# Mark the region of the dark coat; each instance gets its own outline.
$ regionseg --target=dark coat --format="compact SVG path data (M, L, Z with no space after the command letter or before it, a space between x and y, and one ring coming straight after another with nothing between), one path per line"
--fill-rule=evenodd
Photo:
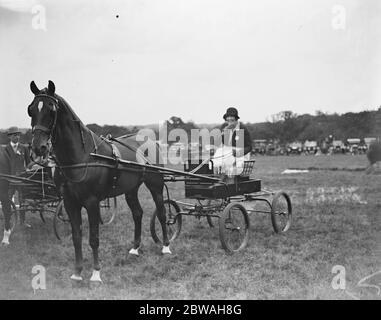
M250 133L246 126L240 122L239 124L240 126L240 130L243 130L244 144L244 154L246 154L252 151L252 142L251 138ZM237 136L237 130L234 130L232 137L232 139L231 146L236 147L238 137ZM227 126L229 124L225 123L221 126L222 136L222 142L225 144L224 130ZM227 140L226 144L230 143ZM240 137L243 134L239 134Z
M10 143L10 142L6 145L5 149L9 157L10 161L10 174L12 175L16 175L26 170L26 168L29 164L31 161L29 154L29 150L27 146L20 143L18 145L17 152L15 153Z

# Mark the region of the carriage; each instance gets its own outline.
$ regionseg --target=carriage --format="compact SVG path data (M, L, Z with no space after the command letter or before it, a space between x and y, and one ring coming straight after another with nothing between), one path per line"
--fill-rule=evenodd
M40 167L35 169L25 171L17 175L0 174L0 179L9 181L9 188L17 191L18 195L17 200L13 197L11 204L12 213L11 218L11 231L17 226L20 213L29 214L39 214L43 223L46 223L45 215L49 214L53 216L53 229L57 239L61 240L70 230L69 221L64 205L63 200L58 187L54 183L52 177L52 168L48 167ZM115 217L117 206L116 198L108 198L101 202L101 224L106 225L111 224Z
M260 179L249 178L254 168L255 160L244 161L243 168L239 175L229 176L224 174L216 173L212 159L203 164L193 164L189 161L184 164L184 176L167 175L165 180L169 182L176 181L184 181L185 187L185 197L189 202L171 199L168 191L165 202L167 213L167 225L169 232L170 241L174 241L181 232L183 216L192 216L199 219L205 217L210 227L214 227L214 220L218 219L220 241L226 252L230 254L237 252L245 248L248 242L250 227L250 213L260 213L270 214L273 228L276 233L282 233L287 231L291 226L292 208L290 197L284 192L273 192L262 188ZM156 229L157 221L155 212L151 218L150 229L151 235L156 243L160 242ZM268 210L248 209L243 205L250 202L261 202L267 204ZM189 176L185 174L195 170L196 168L199 174Z

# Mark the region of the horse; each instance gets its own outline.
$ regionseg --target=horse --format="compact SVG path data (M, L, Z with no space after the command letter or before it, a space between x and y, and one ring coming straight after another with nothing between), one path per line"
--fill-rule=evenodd
M82 244L81 211L83 207L87 210L89 225L89 241L93 256L93 271L90 281L101 283L100 266L98 255L100 214L99 202L107 197L112 197L124 194L134 220L134 242L129 254L138 255L141 242L141 226L143 212L138 197L138 189L144 183L150 192L155 203L157 215L162 227L163 241L162 254L171 254L166 225L166 216L163 197L164 179L162 173L149 171L141 168L124 168L118 169L118 159L139 162L160 160L160 150L155 141L149 140L144 142L147 147L155 150L155 155L149 154L147 158L142 157L138 151L143 142L136 141L136 137L120 137L114 144L107 139L98 136L85 126L64 98L55 93L55 84L49 80L48 87L40 90L32 80L30 87L35 98L28 107L28 114L31 118L32 134L32 150L38 156L45 157L49 152L50 145L58 168L63 179L62 190L65 208L70 220L72 232L72 239L75 251L75 267L71 279L75 281L83 281L81 274L83 267ZM94 157L92 153L114 158L115 162Z
M11 200L9 196L9 184L8 180L0 178L0 200L4 217L4 233L2 243L2 245L9 245L9 238L11 234ZM0 146L0 174L4 174L11 175L11 168L10 157L6 150L3 146Z

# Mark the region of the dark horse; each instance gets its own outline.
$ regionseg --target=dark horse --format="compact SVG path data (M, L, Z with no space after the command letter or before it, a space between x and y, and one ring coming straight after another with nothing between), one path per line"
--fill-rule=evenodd
M90 281L100 281L100 266L98 258L100 214L99 202L107 197L125 194L125 198L132 212L135 227L134 244L129 253L137 255L141 240L141 224L143 211L138 200L138 190L142 183L146 185L153 197L163 232L163 246L162 253L170 253L166 225L166 219L163 198L164 179L160 172L146 172L142 169L120 170L116 169L117 162L101 160L90 155L90 152L115 158L115 149L112 144L96 135L84 125L65 100L55 93L55 84L50 80L47 88L39 90L32 80L30 87L35 96L28 108L28 113L31 118L33 136L32 149L39 156L46 156L51 145L56 158L57 166L63 178L63 192L64 204L70 218L72 230L72 237L75 250L75 272L71 278L75 280L82 280L81 273L83 266L82 248L81 207L86 208L89 222L89 240L93 255L93 273ZM142 159L136 151L141 144L133 137L119 138L120 143L116 142L115 145L119 151L121 159L138 162ZM145 142L154 145L156 153L153 157L159 156L159 149L154 141L150 140ZM153 162L156 159L147 159Z
M4 227L4 234L2 242L3 245L9 245L9 239L11 232L11 225L10 221L11 217L11 200L8 193L9 187L9 181L0 178L0 200L4 217L5 224ZM4 174L11 175L11 170L10 157L5 148L0 145L0 174Z

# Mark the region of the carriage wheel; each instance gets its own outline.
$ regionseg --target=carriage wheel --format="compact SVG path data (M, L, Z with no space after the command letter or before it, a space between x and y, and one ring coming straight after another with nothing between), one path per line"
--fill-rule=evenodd
M54 217L53 224L54 232L58 240L62 240L67 237L71 234L71 227L70 220L65 208L63 200L61 200L58 205L56 209L56 212Z
M220 241L221 239L222 246L226 251L226 252L231 254L239 251L243 249L247 244L249 236L249 228L250 224L248 215L246 210L241 204L233 202L227 205L220 216L219 223Z
M291 201L287 193L283 192L278 192L274 197L272 201L271 218L273 228L276 233L283 233L287 231L291 225L292 209Z
M100 203L100 208L101 224L106 225L107 225L111 224L114 220L116 215L117 209L117 198L115 197L113 198L108 198L104 200Z
M173 200L168 199L164 201L164 205L166 212L166 222L168 237L170 242L174 241L180 233L182 225L182 218L181 214L175 215L181 211L177 203ZM161 232L158 234L163 234L162 233L161 225L157 218L157 211L156 209L151 218L150 229L151 235L155 243L162 243L162 242L157 235L158 233L156 231Z

